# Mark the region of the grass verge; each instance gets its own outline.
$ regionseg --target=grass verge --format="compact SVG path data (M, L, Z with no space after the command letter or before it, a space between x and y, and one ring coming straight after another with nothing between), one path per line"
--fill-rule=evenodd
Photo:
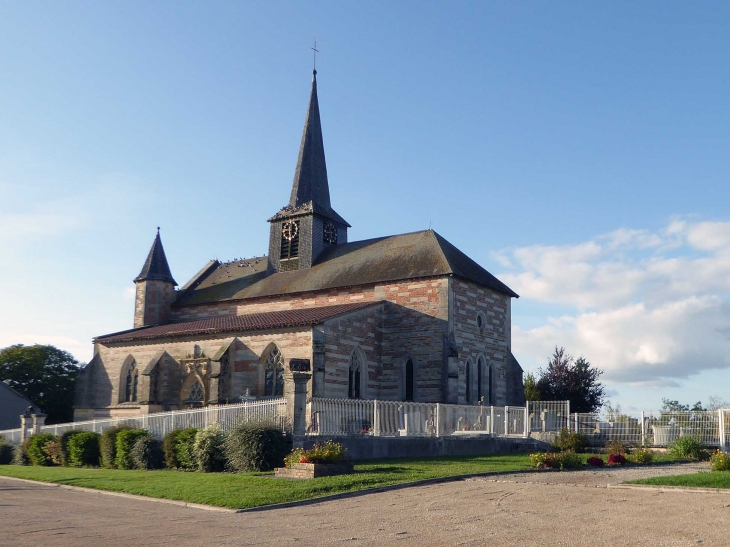
M671 486L694 487L730 489L730 471L715 471L711 472L702 472L694 474L671 476L656 477L632 481L628 482L632 484L642 484L662 486Z
M358 491L419 480L492 472L517 471L530 469L528 454L510 454L506 455L415 459L382 460L356 463L354 474L300 481L275 479L272 473L229 474L225 473L201 473L170 471L139 471L0 465L0 475L97 489L239 509L249 508L278 503L306 500L337 493Z

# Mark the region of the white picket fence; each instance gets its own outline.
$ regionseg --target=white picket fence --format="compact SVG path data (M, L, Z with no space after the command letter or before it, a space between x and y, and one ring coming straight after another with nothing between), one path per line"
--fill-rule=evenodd
M550 410L544 405L537 407L507 407L373 400L311 398L307 406L307 435L366 435L390 437L467 435L484 434L500 436L528 436L530 422L540 423L542 428L551 427L553 431L567 427L567 402L551 403ZM532 412L539 414L540 418L532 418Z
M193 428L203 428L213 423L219 423L224 431L232 429L240 424L248 422L262 422L274 424L285 431L290 431L291 427L286 414L286 400L282 398L225 405L213 405L198 409L164 412L133 417L115 418L57 424L40 427L38 432L60 435L68 430L101 432L112 427L123 425L147 430L156 438L161 439L169 432L176 429ZM0 435L13 444L20 444L22 436L22 429L0 431Z

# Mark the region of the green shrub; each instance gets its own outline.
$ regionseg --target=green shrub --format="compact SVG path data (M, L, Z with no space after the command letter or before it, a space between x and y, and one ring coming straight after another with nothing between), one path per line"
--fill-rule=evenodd
M134 466L130 456L130 452L134 444L137 439L148 434L147 430L141 429L127 429L118 432L116 436L115 465L116 469L132 469Z
M71 437L77 434L81 433L81 431L73 430L68 430L61 434L60 438L61 460L61 465L65 466L69 466L68 459L68 443Z
M315 444L313 448L308 450L301 448L293 449L285 459L285 465L290 468L292 463L340 463L344 461L346 450L342 445L331 440L327 440L324 444Z
M615 440L607 442L604 448L603 452L607 454L616 454L627 455L627 448L621 441Z
M195 470L197 467L194 452L194 446L196 435L199 430L195 428L188 428L180 431L176 437L175 446L175 452L179 468L185 470Z
M149 470L150 469L160 469L164 467L164 457L161 443L148 434L138 437L135 441L130 452L130 458L135 469Z
M31 464L39 466L50 466L54 464L52 459L55 449L54 445L58 438L50 433L40 433L33 435L27 439L24 444L25 451ZM51 455L46 449L47 444L51 444Z
M730 453L724 453L718 449L710 458L710 460L713 471L730 471Z
M636 450L629 456L629 460L637 464L647 464L652 463L655 455L653 451L649 449L645 448L641 448Z
M574 452L567 451L556 453L534 453L529 455L530 461L534 468L541 469L549 468L570 469L579 468L583 466L582 457Z
M219 424L213 423L205 428L197 431L194 442L193 450L197 468L201 472L214 472L223 471L225 464L225 457L223 451L223 446L225 438Z
M58 466L62 465L63 459L62 449L61 444L61 440L59 436L54 436L54 439L46 443L44 447L46 454L51 463L51 465Z
M286 439L280 429L274 425L249 423L240 425L227 435L224 449L229 469L236 472L267 471L283 465L285 457L288 451Z
M24 445L18 445L13 447L13 452L12 465L31 465Z
M703 452L706 453L706 449L700 441L698 437L690 435L683 435L674 440L669 446L669 452L674 458L689 459L703 459Z
M86 431L82 432L78 432L68 437L66 449L66 465L74 467L81 467L90 466L97 467L100 463L100 434Z
M101 467L109 469L115 468L116 450L116 438L119 432L131 429L129 426L117 426L108 429L103 432L100 439L100 449Z
M580 453L584 451L588 443L586 436L576 432L570 432L568 429L564 428L558 434L553 445L554 450L562 452L569 452Z
M177 436L184 430L176 429L166 434L163 439L162 447L166 469L179 469L179 463L177 457L176 448Z
M4 442L4 440L0 438L0 465L4 465L11 464L13 460L14 452L14 447L8 443Z

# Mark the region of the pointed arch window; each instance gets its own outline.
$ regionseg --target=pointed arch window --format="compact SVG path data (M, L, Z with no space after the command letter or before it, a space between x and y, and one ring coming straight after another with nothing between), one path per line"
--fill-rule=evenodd
M404 399L407 401L414 401L414 366L413 361L409 358L405 365L405 395Z
M264 369L265 373L264 396L283 396L283 387L284 359L278 346L273 345L266 360Z
M367 365L362 350L357 346L351 354L349 362L348 389L348 398L357 399L363 398L364 392L363 385L367 380Z
M472 362L468 359L466 363L465 378L465 397L467 402L472 402L472 393L471 376Z
M484 396L484 381L483 377L485 370L485 366L484 359L481 355L477 361L477 401L481 403Z
M133 361L129 366L127 370L126 380L125 385L125 402L137 402L138 377L138 371L136 366L136 362Z

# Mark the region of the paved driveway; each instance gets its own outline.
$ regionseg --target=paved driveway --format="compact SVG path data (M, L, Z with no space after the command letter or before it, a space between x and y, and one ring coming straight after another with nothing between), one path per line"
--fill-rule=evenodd
M629 469L616 471L527 474L514 474L491 479L482 478L386 492L292 508L240 514L229 514L0 479L0 546L133 546L264 545L278 546L299 545L383 545L598 546L645 545L649 546L730 545L730 491L725 493L623 489L607 486L645 474L645 470ZM695 471L697 466L653 468L651 474L672 474Z

